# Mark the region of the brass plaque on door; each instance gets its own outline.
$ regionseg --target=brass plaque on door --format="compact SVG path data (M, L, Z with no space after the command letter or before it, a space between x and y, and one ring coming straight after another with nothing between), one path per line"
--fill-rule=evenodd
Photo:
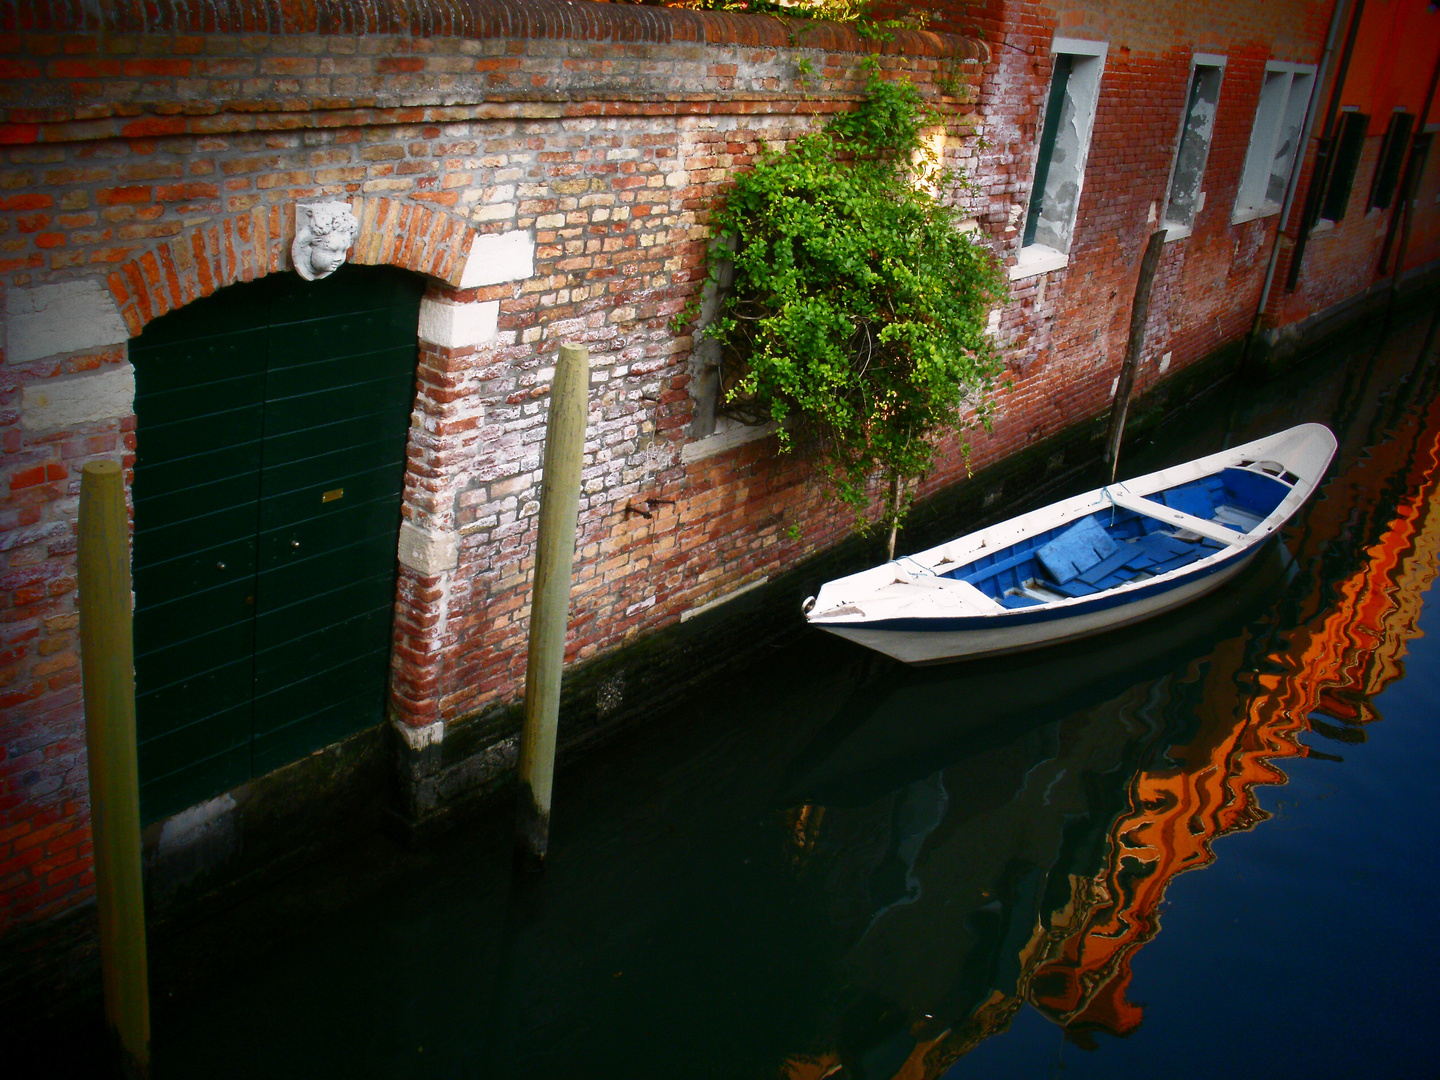
M344 488L338 488L323 493L322 498L322 503L329 503L343 498L344 492Z

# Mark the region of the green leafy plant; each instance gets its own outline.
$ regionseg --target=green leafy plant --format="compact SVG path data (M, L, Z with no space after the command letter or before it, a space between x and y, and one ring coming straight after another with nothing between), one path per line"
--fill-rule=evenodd
M959 213L939 196L962 182L943 170L924 135L942 122L909 82L885 82L872 64L867 96L859 106L742 173L715 220L718 255L728 252L734 273L718 317L702 331L720 342L721 382L728 408L748 419L777 421L782 451L802 442L813 450L839 498L855 509L859 527L866 528L874 481L888 481L881 520L889 526L890 555L916 479L931 466L936 436L988 421L1001 364L986 327L988 314L1005 296L1004 276L990 251L959 227ZM711 265L712 282L721 282L722 266Z

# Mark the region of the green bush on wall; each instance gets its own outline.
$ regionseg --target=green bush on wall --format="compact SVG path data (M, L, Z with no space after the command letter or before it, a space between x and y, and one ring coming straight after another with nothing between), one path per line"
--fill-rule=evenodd
M780 421L779 442L788 451L795 438L812 449L840 499L855 509L859 526L866 527L872 480L889 481L881 520L889 526L891 550L913 481L931 465L936 435L988 421L1001 363L986 329L989 313L1006 298L1005 278L994 257L974 235L959 231L959 212L932 192L950 191L957 179L944 171L922 135L944 121L909 82L885 82L873 66L865 100L740 176L715 220L717 252L729 255L734 271L717 318L702 333L719 340L726 405L746 408L750 418Z

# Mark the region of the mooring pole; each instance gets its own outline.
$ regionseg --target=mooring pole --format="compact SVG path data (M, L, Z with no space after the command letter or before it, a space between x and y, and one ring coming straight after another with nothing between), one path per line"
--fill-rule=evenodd
M1162 254L1166 231L1161 229L1152 233L1142 259L1131 316L1129 342L1117 385L1106 442L1105 459L1111 463L1111 483L1115 481L1120 445L1138 363L1143 349L1152 283Z
M585 346L566 344L561 346L552 382L543 464L534 583L532 593L523 726L520 748L516 846L522 865L530 869L541 869L547 852L562 672L576 535L579 492L588 409L589 353Z
M149 1076L149 997L141 864L141 846L135 716L131 589L128 548L128 526L121 464L101 460L83 466L79 508L78 583L82 672L95 878L106 1023L119 1048L123 1068L132 1076Z

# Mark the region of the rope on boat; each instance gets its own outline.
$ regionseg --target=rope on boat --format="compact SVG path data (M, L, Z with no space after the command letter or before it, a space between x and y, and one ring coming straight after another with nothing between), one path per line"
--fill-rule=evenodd
M901 556L894 561L898 564L909 563L919 569L921 576L937 576L934 570L919 563L913 557L907 556Z

